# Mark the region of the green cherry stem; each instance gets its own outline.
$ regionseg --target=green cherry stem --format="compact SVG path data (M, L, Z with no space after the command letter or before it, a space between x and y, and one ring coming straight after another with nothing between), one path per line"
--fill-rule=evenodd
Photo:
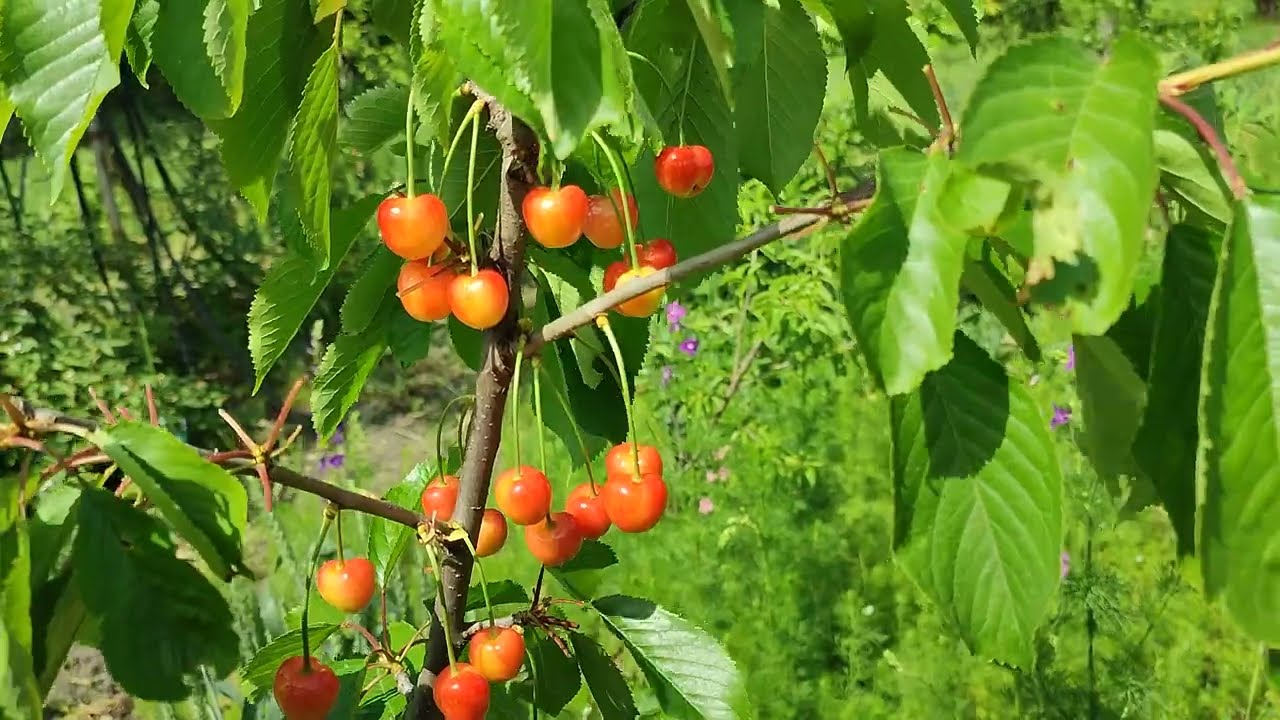
M598 326L602 329L613 352L618 371L618 378L624 398L624 406L626 411L633 461L638 470L640 463L638 455L637 428L635 421L629 384L627 380L624 360L622 352L607 316L601 315L596 320Z
M338 558L340 564L345 564L344 549L344 539L342 527L342 514L340 508L335 514L335 521L334 521L336 533L337 552Z
M468 242L470 258L471 272L473 276L478 272L476 241L476 222L473 203L477 149L480 121L478 113L472 117L472 129L466 193L466 204L468 224Z
M547 461L545 443L540 381L540 375L535 368L532 374L533 384L533 401L538 440L541 468L545 473L547 469Z
M442 478L445 474L445 461L442 444L443 440L443 432L446 418L451 407L459 402L473 401L475 396L471 394L456 397L449 401L443 409L437 426L436 439L436 443L437 475ZM461 447L461 439L458 446Z
M515 466L519 468L522 458L520 442L519 399L521 372L524 355L523 350L523 342L517 351L515 357L515 364L511 389L512 406L511 410L512 424L512 430L515 452Z
M594 492L597 486L593 474L591 456L581 432L575 419L568 400L559 386L552 382L551 384L554 394L564 411L580 447L591 486ZM535 373L540 372L548 372L542 366L540 357L536 356L530 360L535 369Z
M462 533L462 539L473 557L475 566L480 576L482 594L490 621L490 627L496 627L496 617L487 587L488 583L485 573L483 565L474 545L468 535Z
M437 593L441 603L445 608L445 617L440 619L440 624L445 635L447 654L451 670L456 670L457 663L452 634L448 617L449 611L443 588L441 567L435 547L427 544L426 551L436 579Z
M443 186L448 178L448 171L454 154L469 123L479 112L484 106L483 101L476 101L469 109L462 119L460 124L453 137L443 163L439 180L438 194L443 195Z
M322 548L332 521L337 515L336 509L330 504L325 507L322 524L313 548L308 573L305 580L304 601L302 608L301 619L303 670L309 673L311 669L310 658L310 643L308 621L310 600L313 582Z
M414 85L410 83L408 98L406 105L405 131L406 135L406 162L407 166L406 189L406 196L411 199L415 196L414 187L415 178L414 157L414 139L413 126L415 91Z
M622 198L621 207L619 209L611 193L605 193L611 204L615 205L615 212L620 212L624 220L623 224L632 270L639 267L638 253L630 213L630 203L625 200L630 190L627 183L619 160L603 138L597 131L591 131L591 137L601 149L610 165Z

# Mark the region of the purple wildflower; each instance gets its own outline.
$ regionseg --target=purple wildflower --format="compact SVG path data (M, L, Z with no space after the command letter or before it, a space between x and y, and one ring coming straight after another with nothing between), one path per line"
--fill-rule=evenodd
M1070 568L1070 554L1064 550L1060 556L1060 579L1065 579L1069 572Z
M666 308L666 317L669 325L669 329L673 332L680 330L682 320L687 314L687 309L677 301L671 301Z
M666 387L671 381L674 375L674 367L667 365L661 369L661 383L662 387Z
M689 336L679 344L679 350L690 357L696 356L699 346L699 342L696 337Z
M1050 423L1051 429L1055 429L1068 423L1071 418L1071 411L1069 407L1064 407L1053 404L1053 414Z
M1069 345L1067 352L1067 358L1064 365L1066 371L1070 372L1074 371L1076 360L1074 345Z
M713 501L708 497L702 497L699 501L698 508L698 512L704 516L713 512L715 508Z
M334 453L334 454L322 456L318 462L319 466L322 471L341 468L344 464L346 456L342 453Z
M342 425L339 425L331 437L328 444L332 446L342 445L345 441L345 434Z

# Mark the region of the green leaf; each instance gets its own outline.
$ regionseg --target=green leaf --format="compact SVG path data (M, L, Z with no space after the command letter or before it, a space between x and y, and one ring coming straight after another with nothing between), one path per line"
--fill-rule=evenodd
M530 600L529 595L523 586L509 579L488 582L486 585L491 602L495 607L503 605L523 604L527 605ZM474 586L468 593L465 609L470 612L475 611L484 611L485 606L483 594L478 586ZM487 614L483 614L486 619Z
M610 546L597 540L585 540L577 555L560 566L548 569L554 578L574 597L583 601L591 600L601 584L601 571L617 564L618 560L616 554Z
M373 0L371 14L374 26L383 33L404 45L409 46L409 34L412 30L414 10L417 3L413 0Z
M428 356L435 325L418 321L410 316L401 308L400 312L395 312L391 322L389 349L402 368L408 368Z
M741 169L745 175L761 180L776 196L794 176L812 152L814 134L823 106L827 61L818 32L799 0L782 0L779 8L765 6L758 52L735 71L736 124Z
M1250 122L1243 123L1233 139L1240 150L1238 157L1241 171L1251 187L1271 192L1280 191L1280 134L1263 124Z
M303 91L301 102L292 122L290 133L290 181L299 201L298 215L317 269L324 272L331 262L330 232L331 170L337 142L338 88L337 66L339 54L336 44L324 51L314 64Z
M154 59L180 101L195 114L203 119L224 119L235 114L243 97L247 30L251 0L188 0L184 2L165 2L161 4L152 39Z
M59 197L69 159L105 95L119 83L118 62L134 0L64 0L55 3L44 0L8 0L0 6L0 79L16 114L22 121L24 133L50 173L50 202Z
M894 398L891 406L894 459L895 514L894 547L900 565L935 603L975 653L1023 668L1031 667L1034 632L1047 613L1059 580L1059 556L1063 533L1061 476L1046 418L1026 389L1006 375L1003 368L966 336L957 332L954 359L933 374L911 395Z
M1202 498L1198 544L1207 594L1224 596L1228 609L1248 634L1272 645L1280 643L1280 565L1274 556L1280 544L1280 521L1274 511L1276 497L1280 495L1280 278L1273 269L1280 266L1280 196L1257 194L1236 206L1231 230L1223 245L1210 311L1206 337L1199 413L1201 433L1198 457L1198 495Z
M331 668L334 672L339 682L339 694L330 712L329 717L338 718L352 718L355 714L360 701L368 667L368 660L364 658L353 658L338 661L331 664Z
M1154 135L1155 158L1161 172L1161 182L1183 205L1193 218L1207 220L1210 227L1223 229L1231 219L1231 207L1228 200L1230 190L1222 179L1215 155L1200 139L1194 127L1181 116L1163 107L1157 118L1157 128ZM1206 86L1183 96L1183 100L1197 109L1208 122L1222 133L1220 116L1211 87Z
M183 680L204 665L218 678L232 672L238 656L238 644L234 634L227 631L234 621L225 600L215 587L192 566L178 559L167 531L154 519L102 490L90 489L83 492L79 507L79 530L75 541L74 560L80 594L100 627L99 645L113 679L135 698L178 702L190 693Z
M383 85L369 89L348 103L346 110L346 118L339 131L338 142L345 149L367 155L377 151L404 134L406 107L408 100L408 88L397 85Z
M633 697L621 670L595 640L578 632L569 632L569 639L580 668L602 720L630 720L639 716Z
M1196 458L1199 430L1197 413L1205 331L1221 242L1218 234L1180 223L1171 228L1165 247L1162 280L1165 287L1174 290L1160 293L1158 302L1154 345L1147 382L1147 403L1133 447L1134 456L1140 469L1152 481L1177 534L1179 553L1193 553L1195 542L1196 501Z
M1081 400L1084 431L1080 438L1081 449L1091 461L1100 476L1111 477L1135 474L1136 466L1131 449L1146 405L1146 390L1144 382L1118 345L1109 337L1074 336L1073 343L1076 359L1077 390Z
M135 8L127 32L124 50L134 74L144 88L149 88L147 76L153 57L152 42L156 22L159 12L159 0L137 0Z
M727 102L733 102L729 69L734 64L735 52L734 41L724 27L725 14L720 0L686 0L690 12L707 50L711 64L715 71L720 91Z
M965 290L975 295L985 308L1002 323L1008 333L1032 362L1041 362L1041 352L1038 342L1028 325L1017 301L1016 292L1005 275L994 265L990 252L984 250L982 258L965 262L961 283Z
M388 329L392 312L398 310L385 301L377 315L365 329L358 333L339 335L326 351L317 370L311 397L314 428L322 439L329 438L358 398L367 380L388 347Z
M372 517L369 523L368 553L370 562L374 565L379 587L387 587L388 580L414 535L414 529L379 517ZM400 483L389 489L383 497L385 501L406 509L417 511L420 507L422 492L430 478L435 475L434 468L430 472L425 464L417 464Z
M271 690L275 675L281 663L288 658L302 655L302 640L301 629L288 632L275 638L255 654L253 658L240 668L238 674L239 680L247 699L253 703ZM310 641L314 656L316 648L339 629L338 624L317 624L313 623L308 625Z
M632 168L642 237L670 239L681 257L691 257L733 240L737 221L738 153L731 110L718 88L718 81L706 47L682 0L654 0L642 6L628 24L628 48L650 60L661 72L661 77L650 65L636 61L636 84L648 107L661 109L656 118L666 144L702 144L712 152L717 168L709 187L693 199L678 199L665 192L657 183L653 167L654 155L647 151L641 154ZM681 289L694 287L707 273L694 274L681 281Z
M976 55L976 50L979 40L979 28L978 15L975 11L973 0L942 0L943 4L963 34L970 48L972 54Z
M1065 300L1077 334L1102 335L1127 307L1144 245L1147 220L1158 177L1152 140L1160 66L1153 50L1143 41L1123 34L1102 63L1077 42L1057 36L1014 47L993 63L972 94L963 117L964 137L955 158L974 167L990 168L1018 180L1033 182L1035 254L1029 269L1034 295L1054 303Z
M61 670L72 646L80 635L87 617L87 609L69 568L54 581L44 584L33 601L32 623L33 627L33 657L39 692L47 694Z
M647 600L621 595L612 595L593 601L592 607L600 613L609 631L622 640L653 690L664 713L680 720L735 720L744 716L747 700L743 679L723 648L709 635L687 621Z
M58 561L73 533L75 516L72 512L80 494L80 486L66 482L41 491L33 516L28 517L28 530L32 545L31 570L33 586L37 586L48 580L58 566Z
M246 33L247 58L245 66L243 100L231 119L209 122L210 126L221 138L221 156L229 178L254 205L260 219L265 219L268 209L267 202L287 140L291 119L297 112L305 79L305 66L300 66L317 34L306 18L306 7L294 0L261 0L261 5L249 18Z
M363 264L358 278L352 285L340 309L341 332L354 334L366 330L390 295L394 295L398 275L404 260L395 255L383 243L375 246Z
M34 670L32 629L31 550L26 521L20 519L4 530L0 530L0 717L39 720L43 705Z
M535 697L538 708L554 717L559 714L578 692L582 681L577 662L572 658L567 656L557 645L540 633L528 633L526 637L527 647L534 667Z
M316 24L347 6L347 0L310 0L310 4L313 12L313 20Z
M949 171L948 158L940 153L927 157L913 151L899 149L882 152L878 168L876 196L841 245L842 292L853 330L870 368L887 392L896 396L917 388L925 374L943 366L951 356L960 281L964 263L965 237L940 218L938 199Z
M249 348L256 374L254 393L259 390L268 372L283 354L332 278L334 272L372 216L382 198L370 196L356 201L351 207L335 213L333 220L333 243L330 268L317 273L309 260L290 253L273 263L255 296L249 312Z
M909 23L910 10L905 0L875 0L865 3L851 3L840 0L827 0L843 40L846 52L846 68L854 96L855 111L862 125L869 119L870 102L868 85L878 71L901 94L909 109L931 126L936 127L940 121L930 85L921 70L930 60L927 50Z
M164 430L141 422L127 421L94 432L93 440L143 491L146 497L196 550L214 573L225 580L230 580L234 573L246 573L241 554L241 542L247 519L247 495L242 483L224 469L205 460L195 450Z
M460 149L451 164L447 176L441 177L446 148L437 147L429 154L422 151L416 158L427 157L431 167L431 173L437 180L436 193L449 209L452 226L465 234L466 222L466 208L465 201L468 184L468 145L466 151ZM483 208L495 208L498 203L502 162L501 147L492 133L482 132L478 138L473 201L478 213ZM469 104L459 100L450 115L459 121L448 129L450 137L457 130ZM494 227L493 220L485 220L485 227Z

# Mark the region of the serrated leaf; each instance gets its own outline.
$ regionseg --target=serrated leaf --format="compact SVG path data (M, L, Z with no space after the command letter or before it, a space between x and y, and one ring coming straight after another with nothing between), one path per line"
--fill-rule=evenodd
M622 640L653 690L664 713L680 720L738 720L747 702L744 684L737 668L721 646L708 634L682 618L647 600L621 595L612 595L592 601L592 607L600 613L609 631Z
M188 0L184 2L166 2L161 4L153 35L152 43L154 59L180 101L195 114L203 119L225 119L235 114L243 97L247 23L250 11L250 0Z
M486 585L490 601L495 607L504 605L523 604L527 605L530 599L527 591L520 584L508 579L488 582ZM481 612L486 619L484 595L476 585L468 592L465 610L469 612Z
M1015 290L1006 277L992 262L990 253L985 251L980 259L966 261L960 282L964 289L973 294L992 315L999 319L1012 339L1017 343L1029 360L1036 362L1041 361L1041 352L1038 342L1018 304Z
M827 61L818 32L799 0L781 0L779 8L764 6L757 52L735 70L734 79L737 138L741 149L740 166L745 175L761 180L776 196L794 176L812 152L814 134L823 107Z
M963 34L972 54L976 55L976 50L979 39L979 23L973 0L941 0L943 4Z
M322 439L328 439L359 396L372 371L388 348L388 330L392 311L399 310L384 301L376 316L363 331L352 334L341 333L326 351L317 370L311 397L314 429Z
M574 658L566 656L557 645L540 633L528 633L526 637L527 648L532 660L535 689L534 695L536 706L553 717L557 716L574 697L581 686L581 676L577 663Z
M1157 128L1154 135L1155 158L1161 172L1161 184L1180 200L1192 217L1207 221L1207 227L1224 228L1231 219L1230 191L1220 175L1216 158L1210 149L1201 141L1195 128L1181 116L1163 107L1157 117ZM1197 110L1218 132L1222 132L1220 115L1211 87L1205 86L1183 96L1183 100Z
M1280 133L1262 124L1251 122L1242 124L1234 139L1240 148L1239 157L1241 171L1251 187L1272 192L1280 191Z
M395 255L383 244L376 245L362 265L359 275L348 291L340 310L341 332L350 334L359 333L368 327L389 295L393 295L397 277L404 260Z
M239 680L247 699L253 703L270 691L274 680L274 676L282 662L287 658L302 655L302 640L301 629L290 631L273 639L240 668L238 674ZM338 624L309 623L308 628L313 657L316 650L325 640L339 629Z
M373 517L369 524L368 554L370 562L374 565L378 587L387 587L387 581L413 537L414 529L380 517ZM436 473L423 464L417 464L401 482L388 490L383 497L385 501L406 509L417 511L421 505L421 494L427 483Z
M1165 247L1162 283L1173 290L1161 293L1158 301L1154 344L1147 381L1148 400L1133 447L1134 457L1143 473L1152 481L1177 535L1179 553L1188 554L1194 551L1196 510L1196 456L1199 433L1197 410L1205 331L1221 242L1218 234L1180 223L1171 228Z
M894 398L891 405L895 499L894 546L899 564L930 597L975 653L1023 668L1031 666L1034 632L1044 619L1059 580L1059 556L1063 533L1061 476L1046 418L1026 389L1009 378L1002 367L965 335L957 333L953 360L928 376L915 393Z
M338 88L337 65L339 53L336 45L331 45L315 62L304 87L300 104L291 124L289 156L290 180L298 199L297 212L317 269L322 271L328 268L331 260L330 234L331 168L337 143Z
M617 555L610 546L597 540L586 540L577 554L567 562L555 568L549 568L550 574L577 600L588 601L594 596L601 582L600 572L618 563Z
M236 573L246 572L241 555L241 540L247 521L247 495L242 483L224 469L205 460L192 448L161 428L135 421L125 421L94 432L93 440L143 491L147 498L165 518L196 550L216 575L228 581Z
M639 716L633 697L620 668L595 640L578 632L569 632L569 639L583 676L589 689L595 705L603 720L631 720Z
M159 12L159 0L138 0L127 31L124 49L130 66L134 74L144 88L149 88L147 76L152 60L152 39Z
M382 85L368 90L349 102L346 108L346 118L340 129L338 141L343 148L362 154L369 155L385 146L405 133L405 117L408 100L408 88L397 85Z
M367 225L381 199L375 195L357 201L350 207L336 212L333 219L333 243L330 268L316 272L310 260L290 253L274 262L255 295L248 317L249 333L249 347L256 374L254 393L259 390L266 375L286 349L332 278L337 266L347 254L363 228Z
M39 720L42 716L42 701L36 678L33 658L31 549L26 520L19 519L0 531L0 717Z
M412 32L414 10L417 3L413 0L373 0L371 14L374 26L384 34L407 46L409 42L409 33Z
M25 135L50 173L50 202L56 201L65 179L66 165L105 95L119 83L118 60L133 5L131 0L66 0L56 3L39 0L7 0L0 8L0 77L16 115L22 120Z
M413 318L402 309L393 316L391 323L389 348L393 356L402 368L408 368L428 356L435 327L432 323L424 323Z
M166 529L151 517L98 488L84 491L79 506L79 528L74 547L75 577L88 610L98 621L101 634L98 643L112 677L133 697L150 700L179 701L190 693L183 679L205 666L218 678L232 672L238 657L238 644L234 634L227 632L234 619L222 595L192 566L178 559Z
M925 374L943 366L950 359L965 249L965 237L940 218L938 200L950 167L945 154L926 156L912 151L899 149L883 151L878 165L876 196L841 245L842 294L854 333L871 370L888 393L895 395L916 389Z
M1076 360L1077 391L1081 401L1084 430L1080 437L1080 446L1100 476L1110 478L1136 474L1136 465L1131 450L1146 403L1146 390L1144 382L1117 343L1107 336L1096 337L1073 336L1073 344Z
M970 97L963 120L964 137L955 158L974 167L988 168L1034 184L1035 257L1031 269L1033 290L1052 303L1065 301L1077 334L1102 335L1128 305L1144 244L1148 214L1157 181L1153 141L1159 62L1147 42L1124 34L1112 45L1109 57L1100 61L1075 41L1058 36L1014 47L993 63Z
M1252 636L1273 645L1280 642L1280 566L1274 556L1280 544L1280 521L1273 509L1280 494L1280 277L1273 270L1280 266L1280 196L1257 194L1236 205L1231 230L1223 245L1209 315L1200 388L1200 436L1197 484L1202 498L1198 545L1207 594L1224 597L1232 616Z
M910 10L905 0L874 0L865 4L826 0L842 38L846 53L846 71L853 91L855 111L862 126L870 119L869 85L878 71L904 99L909 109L931 126L936 127L940 121L937 108L927 79L921 71L930 60L927 50L909 24Z

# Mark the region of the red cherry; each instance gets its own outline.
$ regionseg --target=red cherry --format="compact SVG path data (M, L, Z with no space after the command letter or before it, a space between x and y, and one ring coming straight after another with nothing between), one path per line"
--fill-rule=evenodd
M659 286L634 298L619 303L616 308L621 314L633 317L647 317L653 314L661 304L665 290L665 286ZM652 274L657 271L650 267L642 266L638 268L628 270L621 274L617 282L618 287L624 286L629 282Z
M610 476L617 475L630 476L652 474L662 475L664 467L660 454L655 447L642 444L637 446L635 452L632 451L632 443L626 442L614 446L607 452L605 460L606 473ZM638 467L635 459L637 455L639 459Z
M346 613L356 613L362 611L368 604L374 593L375 586L373 565L365 558L355 557L344 560L333 559L324 563L317 572L316 587L322 598L332 606Z
M622 215L624 211L620 189L615 188L610 191L610 196L595 195L590 197L587 216L583 228L583 232L591 243L602 249L613 249L622 245L626 236ZM628 213L633 231L638 225L638 207L633 195L627 194L628 207L624 209Z
M623 532L636 533L647 531L659 522L665 510L668 493L667 487L661 476L654 474L648 474L637 479L619 475L612 476L605 484L602 493L606 510L612 522Z
M622 261L615 261L606 268L603 281L603 288L605 292L612 291L616 285L619 278L630 269L629 265Z
M542 187L533 188L526 194L522 206L522 212L526 226L534 239L545 247L560 248L572 245L581 236L588 214L589 204L587 196L581 188L575 185L564 185L557 189Z
M377 221L383 241L394 254L409 260L420 260L432 255L443 243L449 228L449 220L446 205L434 194L421 194L411 198L397 194L382 200L377 212Z
M566 512L556 512L539 523L530 525L525 528L525 540L531 554L545 566L552 567L562 565L578 553L583 541L583 536L577 526L574 516Z
M655 160L655 171L658 184L669 194L682 198L691 198L701 193L709 183L714 173L714 160L712 154L706 147L699 145L690 146L671 146L664 148Z
M656 239L641 248L637 248L641 264L658 269L664 269L677 263L677 255L675 249L671 242L665 239Z
M520 525L531 525L544 519L550 511L552 488L545 474L533 467L522 465L502 472L496 479L494 485L494 495L499 509L514 523Z
M503 276L493 269L483 269L474 274L460 274L451 282L448 292L449 305L452 312L461 322L477 330L483 330L496 326L505 316L508 308L509 298L508 286Z
M434 683L433 694L436 705L446 720L482 720L488 711L490 696L489 683L481 673L468 663L459 662L451 667L445 667L437 676Z
M406 262L401 268L397 281L397 293L404 309L412 318L425 322L429 322L443 319L449 315L448 289L456 274L450 269L442 265L428 265L426 261L419 260Z
M425 516L430 517L434 515L437 520L446 522L451 520L456 505L460 487L460 483L457 477L452 475L437 476L428 482L421 495L421 505Z
M286 720L324 720L336 702L340 690L339 681L331 669L311 656L309 666L304 666L304 657L294 656L283 661L275 674L273 685L273 694Z
M526 646L522 635L517 629L489 627L481 630L473 636L468 646L470 664L490 682L505 682L516 677L523 664Z
M565 512L573 516L580 532L587 539L597 539L606 533L610 526L611 522L605 509L603 500L589 482L577 486L570 492L566 501Z
M487 557L497 553L505 544L508 534L508 529L506 519L501 512L495 509L489 508L484 511L476 545L476 554L480 557Z

